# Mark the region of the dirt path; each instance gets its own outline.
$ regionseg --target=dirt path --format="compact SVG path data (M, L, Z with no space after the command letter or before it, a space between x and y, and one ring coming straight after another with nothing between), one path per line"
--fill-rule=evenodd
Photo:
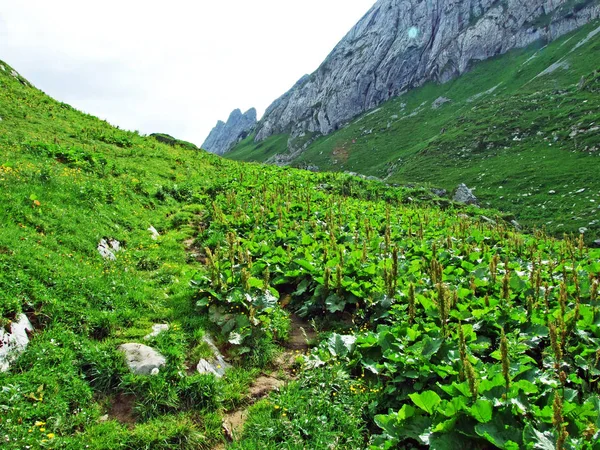
M311 325L300 318L296 316L292 316L289 340L285 345L285 351L279 356L275 362L275 370L258 377L249 388L248 397L249 403L243 408L226 413L223 419L223 429L226 436L229 441L233 441L238 440L240 436L247 419L248 409L259 400L267 396L272 392L281 388L290 380L296 378L293 369L297 356L307 351L311 342L317 337ZM213 450L222 450L226 449L226 445L220 444Z
M292 314L289 338L285 345L285 349L274 363L274 370L264 373L255 380L249 388L247 398L248 402L244 407L233 411L226 412L223 419L223 431L228 441L233 442L239 439L247 419L249 408L258 401L284 386L288 381L293 380L296 376L294 369L297 356L306 352L309 348L309 344L316 340L317 334L309 323ZM197 246L195 239L191 238L184 242L188 255L200 263L206 263L202 249ZM223 450L227 448L226 444L219 444L212 450ZM285 303L289 301L289 297Z

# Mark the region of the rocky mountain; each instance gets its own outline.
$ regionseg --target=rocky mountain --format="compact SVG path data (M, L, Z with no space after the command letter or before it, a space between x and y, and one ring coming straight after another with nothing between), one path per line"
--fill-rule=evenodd
M299 80L294 87L271 105L257 127L255 140L259 142L275 134L290 133L289 147L292 151L294 139L310 133L329 134L357 115L428 81L443 83L468 71L474 63L538 41L550 41L600 16L600 1L594 0L468 0L379 0L332 51L316 72Z
M250 109L243 114L240 109L233 110L226 123L219 121L207 138L201 148L213 153L221 155L229 150L241 139L245 138L248 134L255 126L257 122L257 113L254 107Z

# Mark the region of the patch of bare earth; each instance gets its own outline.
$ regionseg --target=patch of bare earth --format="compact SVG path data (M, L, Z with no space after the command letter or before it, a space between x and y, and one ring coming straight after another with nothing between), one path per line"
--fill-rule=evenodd
M296 316L292 316L290 334L289 338L285 345L285 351L275 360L275 369L270 373L264 374L256 379L249 388L248 395L248 404L243 408L226 413L223 419L223 431L228 441L234 441L239 439L246 421L249 407L272 392L278 390L295 377L293 370L297 356L307 351L310 343L314 341L317 335L309 324ZM220 444L213 450L222 450L226 448L225 444Z
M117 394L111 402L108 414L105 416L106 420L114 420L132 427L136 424L136 419L134 411L135 395Z

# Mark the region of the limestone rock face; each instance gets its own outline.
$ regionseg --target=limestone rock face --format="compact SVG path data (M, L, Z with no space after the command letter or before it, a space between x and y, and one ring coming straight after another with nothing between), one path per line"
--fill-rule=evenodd
M243 114L238 108L231 113L227 122L218 121L218 122L209 135L202 146L202 148L212 153L221 155L227 152L237 143L246 137L255 126L257 122L257 114L256 109L252 108Z
M142 344L134 343L128 343L120 346L119 349L125 356L127 364L132 372L137 375L154 375L158 373L161 367L166 364L166 360L164 356L152 348Z
M33 328L29 320L26 315L22 314L15 320L11 323L9 333L0 326L0 372L8 371L12 359L25 350L29 342L29 338L28 333L33 331Z
M445 82L466 72L474 63L529 44L538 40L552 40L583 25L600 16L600 0L575 5L569 0L433 0L379 0L342 40L313 74L302 78L288 92L271 104L257 128L256 142L261 141L274 134L289 132L292 139L307 132L327 134L342 126L355 116L428 81Z

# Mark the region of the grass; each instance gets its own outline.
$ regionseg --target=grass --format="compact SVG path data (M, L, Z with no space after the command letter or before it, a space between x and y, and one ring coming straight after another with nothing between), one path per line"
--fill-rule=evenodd
M599 169L600 142L596 127L600 119L595 55L600 51L598 35L576 48L600 23L596 21L547 45L538 43L477 64L469 73L442 85L430 83L385 103L378 108L362 115L340 130L319 138L290 164L299 167L315 166L324 171L349 171L382 178L391 183L428 183L451 191L461 182L473 188L486 206L514 213L522 224L529 228L543 228L560 237L563 233L579 233L580 228L586 228L586 240L590 242L600 237L600 225L597 220L600 185L595 175ZM255 149L258 145L246 140L243 153L236 148L226 157L246 161L264 161ZM540 76L546 69L564 59L569 65ZM433 102L441 96L452 100L437 109L432 109ZM586 87L579 89L581 79L586 80ZM585 193L573 194L580 189L586 189Z
M287 148L288 135L284 134L272 136L258 144L253 143L255 135L252 134L243 140L233 149L227 153L228 157L243 161L250 160L260 162L265 162L273 156L284 152Z
M183 242L197 234L199 206L207 197L199 192L215 182L214 169L222 166L222 160L184 145L170 146L132 132L120 130L44 95L20 77L12 78L8 64L0 73L0 204L0 320L5 326L22 311L30 318L36 330L27 352L15 362L9 373L0 374L0 406L4 415L0 422L3 448L85 448L210 448L223 439L220 415L223 410L220 400L243 397L243 386L201 375L181 378L187 364L203 355L196 342L207 321L193 313L189 281L198 268L196 262L190 263ZM166 370L153 378L133 377L116 347L123 342L142 342L154 323L169 323L171 329L148 343L163 352L168 361ZM120 394L133 394L136 425L132 429L111 417L106 424L98 419L110 411L110 406ZM120 240L122 247L115 261L103 260L95 248L105 236ZM162 235L154 241L148 227L155 226Z

